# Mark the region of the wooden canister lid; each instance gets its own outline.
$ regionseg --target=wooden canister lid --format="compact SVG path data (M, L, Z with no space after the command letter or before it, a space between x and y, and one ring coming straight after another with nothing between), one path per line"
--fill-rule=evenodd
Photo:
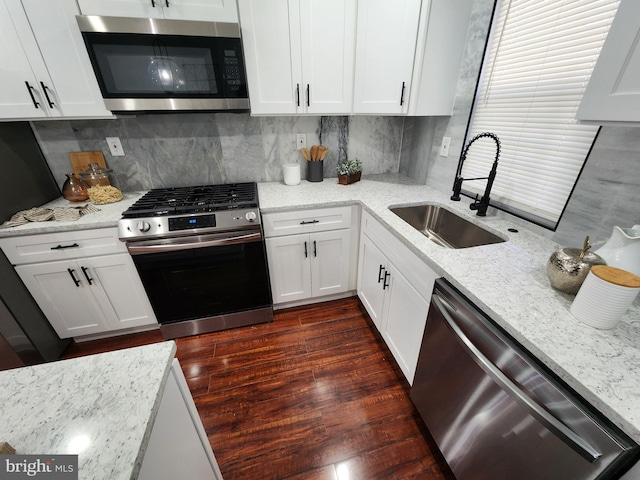
M607 282L617 285L630 288L640 288L640 277L632 273L615 267L600 265L596 265L591 268L591 272L599 278Z

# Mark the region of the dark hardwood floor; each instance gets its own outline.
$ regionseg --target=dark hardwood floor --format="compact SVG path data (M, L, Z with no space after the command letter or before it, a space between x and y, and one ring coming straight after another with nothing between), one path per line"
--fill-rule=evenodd
M455 480L438 451L409 399L409 386L383 342L373 333L371 321L357 299L353 298L279 311L273 323L177 339L177 354L225 480L283 480L347 480L402 479ZM65 354L67 358L162 341L160 333L156 331L71 345Z

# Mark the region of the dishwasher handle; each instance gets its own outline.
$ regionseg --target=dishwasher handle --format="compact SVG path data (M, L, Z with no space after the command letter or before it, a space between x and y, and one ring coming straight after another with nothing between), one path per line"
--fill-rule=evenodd
M601 453L554 416L542 408L513 382L479 350L460 328L448 311L443 300L436 291L431 299L442 315L445 321L458 338L463 346L476 362L511 398L517 402L560 439L584 458L592 463L596 462L603 455Z

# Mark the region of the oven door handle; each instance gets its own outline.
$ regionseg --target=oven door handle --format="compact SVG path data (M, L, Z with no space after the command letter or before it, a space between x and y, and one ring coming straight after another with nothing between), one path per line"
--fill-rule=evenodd
M263 238L261 232L222 237L216 236L206 236L186 237L171 239L167 239L160 241L138 242L131 242L127 243L127 249L131 255L189 250L199 248L221 246L259 241Z

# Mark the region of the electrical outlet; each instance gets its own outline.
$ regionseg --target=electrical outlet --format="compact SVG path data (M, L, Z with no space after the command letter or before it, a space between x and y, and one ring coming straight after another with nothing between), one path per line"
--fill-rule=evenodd
M451 139L451 137L443 137L439 155L443 157L448 157Z
M109 147L110 152L112 156L125 156L121 142L119 137L105 137L106 140Z
M307 144L306 143L306 134L300 133L299 132L296 136L296 148L297 150L301 150L302 148L306 148Z

